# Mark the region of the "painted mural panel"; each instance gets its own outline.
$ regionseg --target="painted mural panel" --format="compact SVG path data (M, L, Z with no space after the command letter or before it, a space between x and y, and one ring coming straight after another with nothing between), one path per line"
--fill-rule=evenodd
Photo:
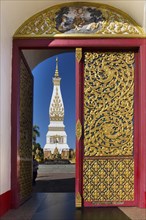
M98 31L103 27L103 23L102 23L105 19L103 16L102 11L97 9L94 7L88 7L85 6L81 7L64 7L59 10L56 14L56 26L57 30L63 33L94 33Z

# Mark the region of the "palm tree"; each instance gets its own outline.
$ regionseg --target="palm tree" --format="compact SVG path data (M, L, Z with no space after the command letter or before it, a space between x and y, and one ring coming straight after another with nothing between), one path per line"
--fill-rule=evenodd
M38 137L40 137L39 126L38 125L34 125L33 128L32 141L33 145L37 144L36 143L37 136Z

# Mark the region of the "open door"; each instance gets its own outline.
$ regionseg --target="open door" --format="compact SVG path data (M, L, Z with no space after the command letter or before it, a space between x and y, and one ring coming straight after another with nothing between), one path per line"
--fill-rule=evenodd
M19 65L18 72L16 70L16 79L13 84L15 93L13 93L15 98L13 100L17 99L17 104L12 106L17 110L12 112L12 122L17 119L17 125L16 123L12 126L17 126L17 130L14 130L13 128L12 142L17 141L12 145L16 147L12 149L12 170L13 168L12 177L12 205L16 208L31 196L32 190L32 140L33 106L33 76L24 58L22 53L19 53L19 60L16 59ZM15 138L16 131L18 132L17 135L17 140L13 138L13 134ZM18 81L19 83L19 88L18 85ZM16 82L16 87L15 85Z
M19 187L20 203L24 202L24 201L30 197L32 190L32 137L33 117L33 76L23 56L21 57L20 68L20 140L19 155L20 159L19 164Z
M136 118L136 114L134 108L134 97L136 86L134 83L135 79L135 69L136 63L135 54L132 50L126 51L111 51L106 50L98 51L84 50L82 53L80 48L80 57L77 61L76 69L77 73L77 100L76 104L77 114L76 128L77 138L77 155L76 188L76 207L87 206L136 206L136 189L137 189L135 176L136 172L136 147L134 144L134 129Z

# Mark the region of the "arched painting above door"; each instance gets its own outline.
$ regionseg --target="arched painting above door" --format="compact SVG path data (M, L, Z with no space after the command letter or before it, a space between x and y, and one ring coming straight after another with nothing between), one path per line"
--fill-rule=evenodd
M92 37L96 38L101 37L133 37L131 38L138 37L144 37L145 35L142 29L129 15L118 9L104 4L93 3L77 2L72 3L68 3L56 5L38 13L31 17L22 24L14 34L14 38L30 38L37 37L41 38L56 37L54 38L61 37Z

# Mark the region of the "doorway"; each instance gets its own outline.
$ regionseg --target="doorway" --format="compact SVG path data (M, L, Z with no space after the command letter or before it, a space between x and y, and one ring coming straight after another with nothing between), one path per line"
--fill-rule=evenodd
M32 173L32 149L31 145L32 133L32 113L33 105L32 107L33 93L33 87L36 87L35 82L45 87L42 83L41 79L35 80L35 77L33 77L31 72L34 67L42 59L48 59L48 64L51 66L45 67L46 77L45 82L48 81L48 88L44 88L50 92L44 103L38 103L34 104L34 110L38 111L40 105L45 108L46 112L39 111L40 116L40 120L43 121L42 116L46 118L45 119L46 123L49 121L49 95L51 97L53 89L52 81L53 73L54 75L52 62L54 62L53 59L55 60L57 55L59 59L59 71L61 72L63 88L63 97L65 100L65 104L66 114L65 121L67 133L69 133L69 137L70 149L75 147L75 102L75 85L74 87L75 78L74 67L71 71L63 69L68 67L66 66L70 62L70 67L74 65L74 54L73 50L66 50L66 51L59 49L60 50L52 49L54 50L30 50L23 50L20 54L20 74L19 72L20 82L20 116L19 120L20 132L20 144L18 150L19 163L17 166L19 170L18 176L18 188L16 189L17 191L14 196L17 201L18 205L22 203L30 196L32 189L31 185ZM37 98L42 102L44 98L44 93L41 98L37 93ZM47 131L48 124L46 124L45 132L45 134L43 130L43 137L45 138ZM72 187L74 191L74 178L72 178ZM38 113L35 113L35 119L39 117ZM12 175L12 180L16 181L14 175ZM66 84L69 79L71 84ZM41 78L43 78L43 72L41 72ZM68 96L70 93L70 98L68 101ZM42 92L41 88L38 92ZM72 117L70 117L71 111L72 113ZM11 160L14 161L14 156ZM54 66L54 72L55 70L55 64ZM14 165L13 161L12 163L13 167ZM41 142L44 144L45 144L45 142ZM72 56L72 59L69 57ZM48 93L48 91L44 92ZM36 98L34 101L36 102ZM37 122L37 120L34 121Z
M14 203L16 206L16 195L18 195L18 188L16 188L16 181L18 178L16 171L18 169L17 162L17 150L18 144L17 146L18 141L16 137L19 137L19 130L17 126L19 120L18 115L19 109L18 102L19 92L15 90L19 88L19 71L20 57L19 48L38 48L38 44L40 48L47 48L86 48L87 44L94 48L115 48L118 50L121 48L121 45L126 46L126 52L128 48L129 51L137 49L136 58L138 65L134 67L136 68L136 72L138 71L141 73L140 63L138 61L140 58L143 51L138 49L139 45L143 43L143 40L115 39L107 39L109 40L98 39L86 40L82 41L77 39L72 41L72 39L68 40L62 39L50 41L45 39L41 40L33 40L27 39L29 40L15 40L14 43L13 73L13 85L12 92L13 90L12 99L12 115L13 113L12 122L12 133L13 133L12 137L13 155L15 152L15 157L12 157L14 170L13 174L15 174L15 180L12 181L12 186L15 186L15 188L12 187L12 191L16 192L13 195ZM82 98L83 92L82 88L83 82L82 72L83 66L81 50L76 50L80 53L76 53L76 134L77 138L76 143L76 163L77 161L76 170L76 206L81 207L83 203L83 180L82 176L83 172L83 150L84 142L84 138L83 140L84 134L82 129L83 121L83 100ZM140 121L138 118L139 116L142 120L140 111L139 106L144 104L137 98L141 96L142 86L144 84L140 84L142 75L139 74L137 89L137 94L136 92L135 97L138 101L134 103L136 103L135 112L137 112L137 117L136 121L137 125L134 135L135 142L139 144L139 135L138 137L140 126ZM142 153L140 147L137 153L136 151L138 163L135 163L139 165L135 170L135 176L137 184L135 188L137 196L138 194L137 200L134 204L140 206L142 200L140 200L141 196L143 195L141 186L141 182L138 182L137 173L142 174L140 167L140 161L139 158ZM119 45L119 40L120 42L120 48ZM17 205L19 204L17 201Z
M34 143L34 148L33 152L36 158L39 162L38 177L37 177L35 186L33 188L33 192L74 192L75 190L75 122L75 58L73 50L65 50L67 51L53 49L55 50L48 49L50 50L44 51L44 55L49 56L49 57L35 67L32 72L34 77L34 116L33 125L38 125L40 134L40 137L38 137L36 143ZM53 113L56 114L58 121L51 120L51 114L50 112L52 99L54 92L55 88L54 81L54 77L56 70L56 64L57 66L58 76L60 79L60 85L58 89L60 90L59 99L57 93L54 100L56 108ZM39 154L39 150L35 150L39 144L43 150L44 156L43 161ZM60 146L65 148L64 142L69 146L69 151L60 151ZM57 117L62 113L62 106L64 106L63 115L63 119ZM24 52L28 60L29 51ZM57 141L53 139L58 135L59 140ZM42 56L43 55L43 51L41 51ZM58 100L57 104L55 100ZM57 107L60 106L60 109Z

